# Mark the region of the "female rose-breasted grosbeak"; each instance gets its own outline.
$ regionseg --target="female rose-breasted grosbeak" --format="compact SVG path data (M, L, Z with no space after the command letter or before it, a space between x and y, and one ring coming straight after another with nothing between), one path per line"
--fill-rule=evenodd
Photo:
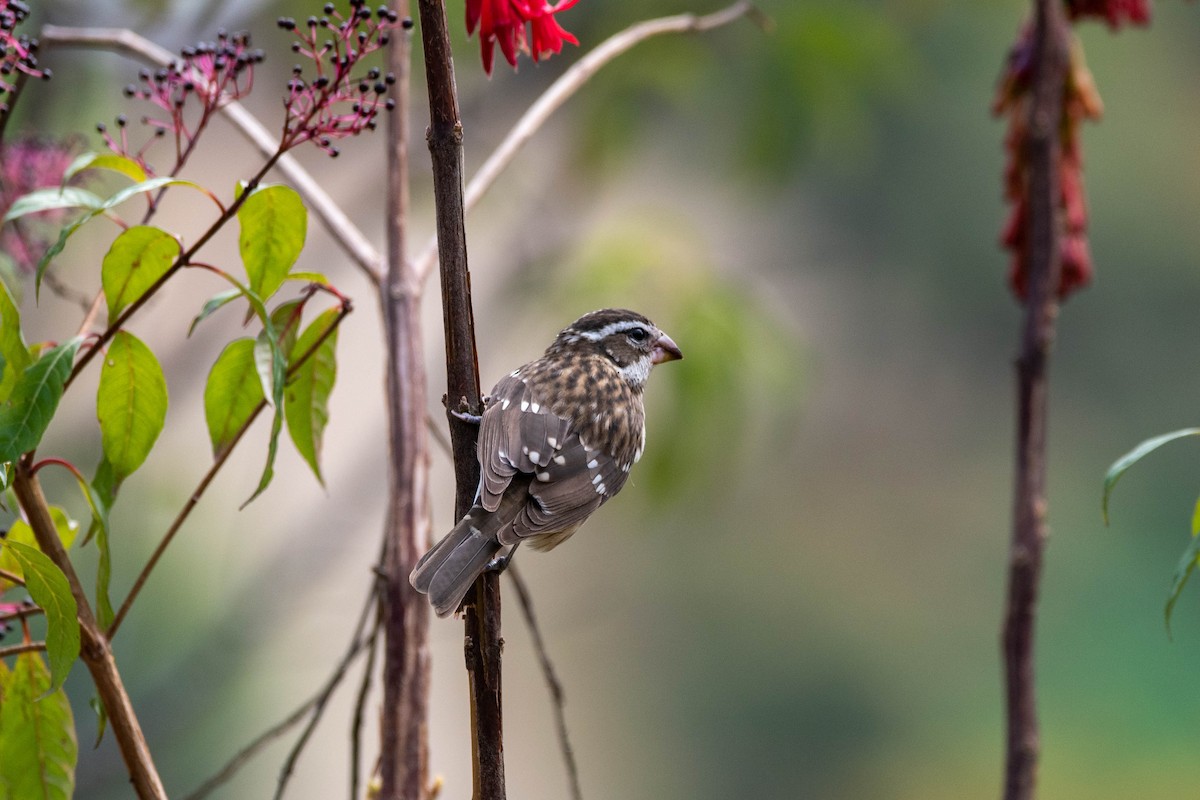
M542 357L513 371L494 387L481 418L477 452L482 474L474 505L461 521L418 562L409 579L414 588L428 595L439 617L453 613L478 575L493 564L504 564L523 540L537 550L549 550L569 538L595 510L621 489L633 464L641 458L645 443L643 388L653 365L683 357L674 341L640 314L624 309L604 309L587 314L561 331Z

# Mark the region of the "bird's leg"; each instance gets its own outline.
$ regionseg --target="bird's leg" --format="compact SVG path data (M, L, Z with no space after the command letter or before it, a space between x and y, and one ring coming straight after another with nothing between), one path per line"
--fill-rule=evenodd
M475 425L481 424L482 419L482 415L472 414L468 412L451 409L448 409L448 413L453 417L468 424Z
M493 571L501 574L508 566L514 557L519 543L505 549L488 563L484 568L485 571Z

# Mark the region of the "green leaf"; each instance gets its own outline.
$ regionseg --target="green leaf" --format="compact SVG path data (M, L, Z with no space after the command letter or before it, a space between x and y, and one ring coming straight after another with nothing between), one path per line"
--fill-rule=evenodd
M153 226L135 226L124 231L115 239L103 260L101 280L107 303L109 320L115 320L122 310L138 300L176 263L181 251L179 242L169 233Z
M167 384L160 365L152 351L134 335L122 330L117 332L110 342L101 371L97 396L97 416L101 431L103 450L118 483L134 472L145 460L162 430L168 405Z
M51 349L25 370L16 383L10 396L0 407L0 462L13 460L37 446L50 422L61 398L65 381L70 374L75 354L82 339L77 338L69 342Z
M205 414L214 456L219 456L236 438L242 429L252 418L265 398L255 365L254 352L255 340L248 338L239 338L226 346L211 369L207 381L204 394Z
M66 678L79 652L80 646L80 634L76 603L67 580L59 568L37 548L17 542L5 541L4 549L10 551L20 564L27 589L34 602L43 609L47 620L46 642L51 672L50 692L58 689Z
M1170 585L1164 611L1165 622L1169 635L1170 631L1170 622L1173 609L1188 579L1197 565L1198 559L1200 559L1200 537L1194 535L1185 550L1177 566Z
M266 463L258 485L252 495L239 506L239 510L244 509L268 487L273 477L273 465L276 458L278 447L278 442L282 427L282 411L278 407L273 418L268 447L268 454Z
M286 387L284 407L289 434L297 450L313 471L319 482L324 485L319 463L324 431L328 420L328 401L336 379L336 324L340 316L339 309L333 308L325 311L312 322L300 337L292 351L292 364L312 351L311 355L293 371L291 380ZM328 331L328 335L321 342L321 337Z
M97 734L96 739L93 745L93 749L98 748L102 741L107 725L107 712L98 696L94 695L89 699L89 706L97 716Z
M47 251L39 262L35 279L35 289L40 297L40 284L50 261L63 250L68 239L84 224L94 217L113 208L138 194L155 191L169 185L186 185L204 192L203 188L193 182L161 175L124 188L103 201L98 207L92 208L62 229L58 239Z
M1144 456L1166 444L1184 437L1200 435L1200 428L1188 428L1159 436L1144 441L1113 463L1107 472L1105 477L1102 500L1102 512L1105 525L1109 523L1108 507L1110 495L1117 482L1130 467Z
M32 213L69 208L99 209L103 206L104 200L92 192L76 187L48 187L33 191L18 198L10 207L4 217L5 223Z
M39 653L25 653L18 656L13 670L9 671L0 664L0 724L0 796L6 799L71 800L75 787L75 770L78 751L74 722L68 698L61 688L52 688L50 676Z
M144 182L148 177L143 167L136 161L127 157L111 153L86 152L80 155L69 165L63 176L63 184L80 172L93 169L104 169L125 175L136 182Z
M20 376L32 360L21 331L19 310L6 284L0 281L0 355L4 362L3 370L0 374L0 402L7 399Z
M58 506L50 506L51 516L64 549L70 548L77 536L79 525L75 520L71 519L65 510ZM35 535L29 525L23 520L17 519L12 522L5 538L6 542L15 542L38 549ZM23 566L15 556L0 546L0 568L19 576L23 577ZM0 594L10 588L4 581L0 580Z
M292 281L300 281L308 283L314 283L329 287L332 284L324 274L310 271L296 271L288 274L285 280Z
M232 289L215 295L206 302L201 311L194 319L189 327L187 335L190 337L199 323L222 307L243 294L242 289Z
M299 195L286 185L259 187L248 197L237 212L240 225L239 248L249 281L249 286L259 297L268 298L279 288L302 250L306 236L307 212Z
M272 406L280 405L283 395L283 386L288 358L296 342L298 334L302 301L294 300L279 305L271 314L270 332L266 326L256 339L255 348L255 362L265 395Z

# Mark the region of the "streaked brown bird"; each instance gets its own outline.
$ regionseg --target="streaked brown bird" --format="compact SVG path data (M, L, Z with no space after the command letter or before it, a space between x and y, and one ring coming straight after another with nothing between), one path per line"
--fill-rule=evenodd
M560 332L543 356L510 373L494 387L481 418L477 452L482 471L474 506L448 534L422 557L410 576L411 585L428 596L439 617L455 612L474 580L487 568L502 568L522 541L539 550L550 550L570 537L597 509L620 490L645 447L644 388L653 365L683 357L676 343L644 316L625 309L606 309L588 313Z

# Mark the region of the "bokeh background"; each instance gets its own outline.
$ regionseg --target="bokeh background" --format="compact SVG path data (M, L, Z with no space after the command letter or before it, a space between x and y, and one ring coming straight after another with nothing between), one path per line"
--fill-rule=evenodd
M650 392L650 447L630 486L565 548L519 558L567 695L567 712L586 797L638 800L768 798L957 800L998 796L1003 736L999 643L1010 520L1015 347L1020 310L1005 288L1006 257L999 249L1003 124L988 116L995 79L1029 4L1018 0L762 0L777 27L769 36L746 21L700 37L657 38L606 69L537 136L468 222L484 382L537 355L558 329L584 311L612 303L642 309L677 339L688 358L656 372ZM1161 618L1168 580L1187 541L1200 449L1180 442L1129 474L1116 491L1112 527L1101 524L1099 494L1106 466L1144 437L1200 423L1199 95L1200 9L1163 0L1149 29L1078 28L1108 113L1084 132L1096 282L1065 305L1052 366L1049 478L1051 535L1039 614L1037 661L1043 742L1042 797L1113 799L1191 797L1200 778L1200 601L1194 586L1183 594L1169 639ZM287 449L268 494L238 513L261 468L265 430L243 444L163 561L115 644L118 659L169 789L182 797L237 749L313 693L340 657L367 589L382 527L384 475L380 322L368 287L314 221L299 268L324 270L359 303L339 339L340 369L325 446L325 489ZM189 340L185 324L220 286L210 277L186 276L134 326L167 364L172 405L160 444L113 512L118 597L210 461L201 402L204 375L225 341L243 334L235 311L212 318ZM717 9L710 1L585 0L560 18L585 44L547 62L483 77L476 43L462 35L462 0L451 0L469 174L540 91L591 45L647 14ZM175 50L224 28L249 30L269 55L248 105L273 128L292 55L273 18L316 11L302 2L53 2L35 3L35 21L131 27ZM514 596L507 595L505 682L506 751L510 798L567 797L549 702ZM24 97L16 125L47 134L90 133L96 121L142 113L119 93L137 66L112 54L53 52L44 58L57 77ZM431 765L449 799L470 795L469 734L460 624L434 620ZM337 161L306 151L301 158L372 237L381 238L383 137L350 141ZM345 796L354 674L299 763L290 798ZM79 798L125 798L129 792L111 736L94 752L87 672L77 668L69 683L81 736ZM98 458L91 376L69 395L43 449L90 466ZM217 121L189 174L226 195L258 161L227 124ZM109 231L92 225L53 267L65 283L93 292ZM414 85L414 245L433 231L420 81ZM72 304L25 294L30 340L68 337L80 318ZM216 796L269 797L287 745L280 741ZM432 414L439 410L441 338L437 296L431 291L425 314ZM448 528L452 503L448 459L435 453L434 529ZM198 224L188 198L174 197L158 222L186 233ZM236 238L228 234L206 251L213 262L236 265ZM72 485L54 478L47 488L82 517Z

